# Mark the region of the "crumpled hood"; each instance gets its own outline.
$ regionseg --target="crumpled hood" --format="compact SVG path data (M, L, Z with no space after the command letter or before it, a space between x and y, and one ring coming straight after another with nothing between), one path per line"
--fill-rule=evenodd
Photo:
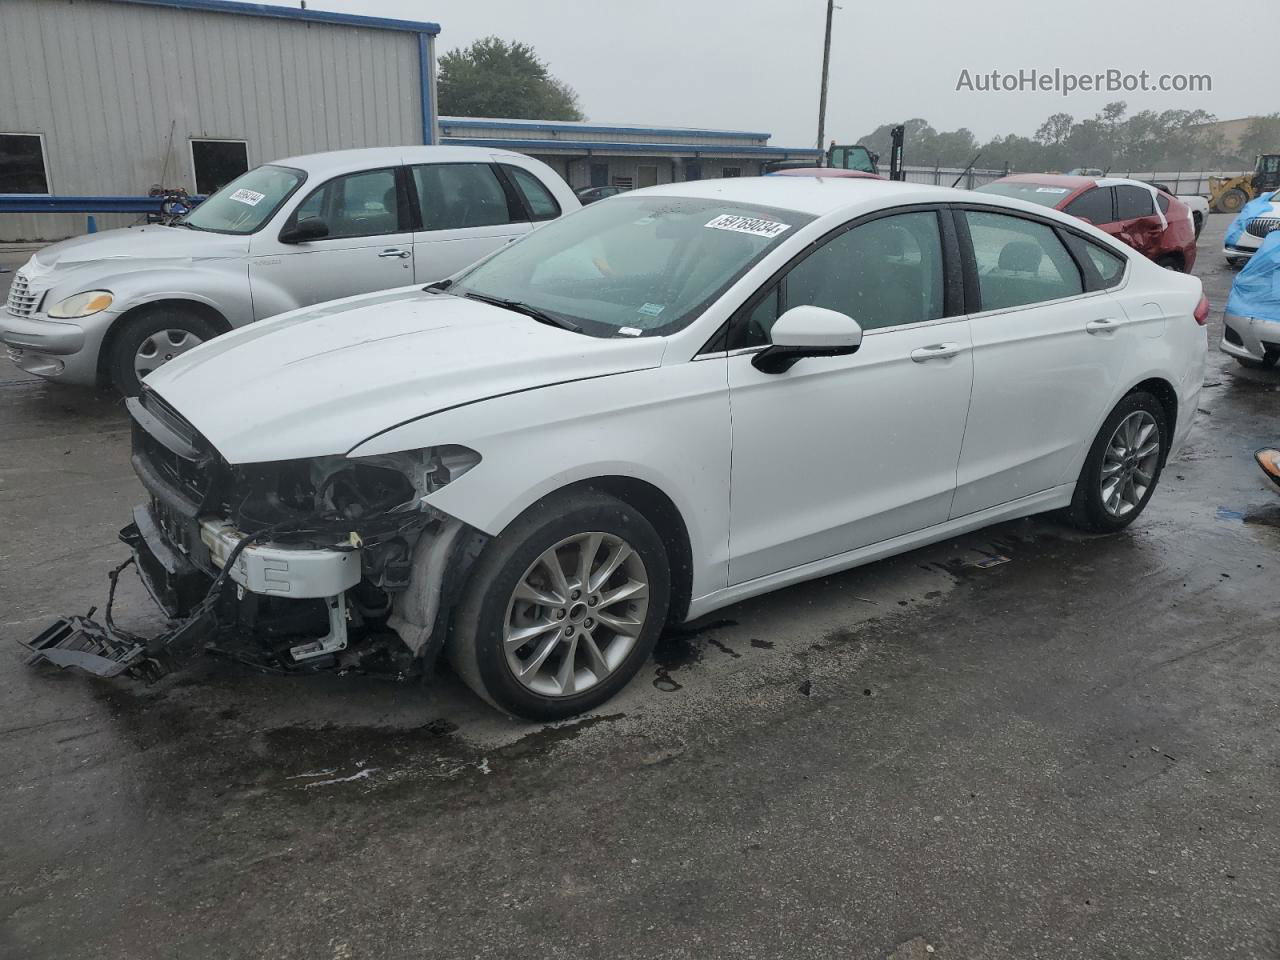
M148 376L144 382L178 410L232 464L345 454L370 436L409 420L492 397L559 383L659 366L666 345L660 339L600 339L555 328L508 310L414 287L352 298L286 314L233 331L171 361ZM466 436L448 440L465 445Z
M146 225L112 230L79 236L42 248L22 270L28 279L42 287L61 282L74 271L105 276L129 271L162 267L188 267L201 260L237 258L248 255L249 238L159 225Z

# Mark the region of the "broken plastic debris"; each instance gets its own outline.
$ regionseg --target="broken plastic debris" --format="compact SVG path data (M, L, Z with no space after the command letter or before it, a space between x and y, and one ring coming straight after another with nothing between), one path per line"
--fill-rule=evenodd
M967 562L966 566L984 569L1003 564L1009 562L1011 558L1003 555L992 555L981 559Z

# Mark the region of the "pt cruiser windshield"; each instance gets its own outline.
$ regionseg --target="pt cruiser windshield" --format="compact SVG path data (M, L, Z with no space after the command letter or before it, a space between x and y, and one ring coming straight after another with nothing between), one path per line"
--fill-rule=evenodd
M211 195L180 222L184 225L197 230L234 234L249 234L258 230L305 179L305 173L295 169L271 165L264 165L249 171Z
M615 197L545 226L469 271L447 289L450 294L468 295L551 316L594 336L632 336L669 334L688 324L715 298L778 243L814 218L790 211L703 198Z

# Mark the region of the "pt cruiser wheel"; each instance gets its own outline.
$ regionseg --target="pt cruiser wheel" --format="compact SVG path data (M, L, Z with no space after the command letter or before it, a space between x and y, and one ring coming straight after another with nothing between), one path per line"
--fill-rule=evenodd
M538 502L486 547L475 567L456 615L448 652L456 671L473 690L500 709L529 719L554 720L578 714L608 700L633 677L648 657L665 621L669 600L669 563L660 537L645 517L620 500L595 492L586 492Z
M1095 439L1077 482L1068 516L1071 522L1080 528L1100 532L1119 530L1131 523L1143 510L1153 494L1161 474L1170 441L1164 408L1154 396L1141 392L1127 395L1109 415Z
M217 332L201 317L171 307L159 307L126 319L118 331L113 331L110 354L108 359L111 381L118 391L125 396L134 396L139 393L142 378L175 357L216 336Z

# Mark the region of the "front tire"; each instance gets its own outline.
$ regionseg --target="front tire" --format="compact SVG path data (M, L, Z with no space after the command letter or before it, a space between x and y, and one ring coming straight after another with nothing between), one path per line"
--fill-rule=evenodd
M1170 444L1169 430L1165 410L1155 396L1144 392L1136 392L1124 397L1107 418L1098 433L1082 468L1067 515L1069 522L1080 529L1096 532L1114 532L1125 528L1141 514L1156 489Z
M125 397L135 396L140 392L141 378L173 358L215 337L218 333L208 321L189 312L169 307L160 307L128 318L112 338L108 366L111 383Z
M1239 365L1245 368L1259 370L1275 368L1277 362L1280 358L1274 355L1268 355L1262 360L1236 356L1235 359Z
M456 672L472 690L503 712L533 720L557 721L593 709L610 699L634 677L651 653L667 616L670 597L670 565L661 537L643 514L616 498L593 490L540 500L492 541L477 561L456 614L447 653Z

